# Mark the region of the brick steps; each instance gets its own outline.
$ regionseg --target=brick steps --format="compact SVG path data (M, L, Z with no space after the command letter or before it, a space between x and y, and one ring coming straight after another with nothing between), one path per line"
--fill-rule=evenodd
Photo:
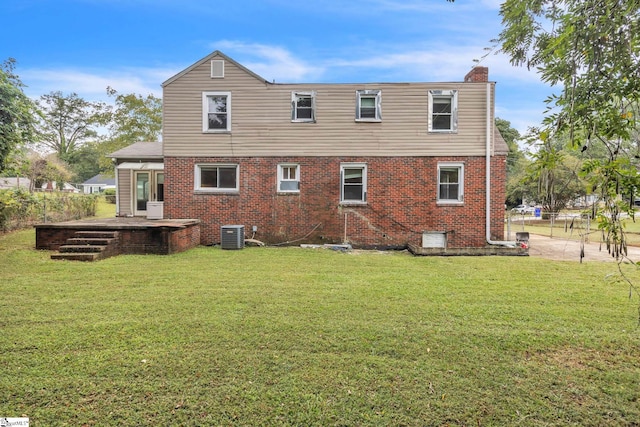
M74 233L75 237L67 239L65 244L59 247L59 252L51 255L51 260L89 261L94 261L116 255L118 254L119 233L116 231L79 231Z

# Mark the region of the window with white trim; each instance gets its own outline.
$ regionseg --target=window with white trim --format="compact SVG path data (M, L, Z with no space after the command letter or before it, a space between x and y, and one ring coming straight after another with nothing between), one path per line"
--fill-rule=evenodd
M207 133L220 132L231 132L231 92L203 92L202 98L203 126L203 132Z
M453 203L460 203L464 201L463 185L464 181L464 163L438 163L438 202Z
M278 164L278 177L277 190L278 192L289 193L300 192L300 166L297 164Z
M429 132L457 132L457 104L458 90L429 90Z
M381 90L356 90L356 121L360 121L377 122L381 121Z
M345 163L341 165L341 202L346 203L365 203L367 199L367 168L366 164L358 163Z
M239 165L235 164L197 164L195 167L195 191L210 191L214 192L223 191L239 191Z
M294 122L315 122L315 90L310 92L292 92L292 114L291 120Z

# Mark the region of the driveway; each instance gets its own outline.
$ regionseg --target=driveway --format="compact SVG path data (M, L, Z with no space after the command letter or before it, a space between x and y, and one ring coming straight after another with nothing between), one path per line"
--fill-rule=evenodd
M580 255L581 247L579 241L569 240L558 238L550 238L545 236L530 234L529 247L529 256L554 260L573 261L580 262ZM596 241L591 243L585 243L584 248L584 257L581 262L616 262L616 259L609 254L605 244ZM640 247L628 247L628 256L632 261L636 262L640 261Z

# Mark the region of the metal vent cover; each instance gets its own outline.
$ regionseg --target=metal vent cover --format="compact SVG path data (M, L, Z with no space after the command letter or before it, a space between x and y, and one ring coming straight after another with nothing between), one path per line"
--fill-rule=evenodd
M242 249L244 246L244 225L225 225L221 227L221 249Z

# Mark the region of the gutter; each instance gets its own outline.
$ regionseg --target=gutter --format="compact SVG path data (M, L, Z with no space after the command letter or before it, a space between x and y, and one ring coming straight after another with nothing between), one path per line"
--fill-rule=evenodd
M497 245L511 247L516 247L516 241L497 241L491 240L491 159L491 143L492 139L491 106L491 83L487 83L486 88L486 148L485 146L486 151L485 155L486 159L485 172L485 192L486 190L485 220L486 240L489 245Z

